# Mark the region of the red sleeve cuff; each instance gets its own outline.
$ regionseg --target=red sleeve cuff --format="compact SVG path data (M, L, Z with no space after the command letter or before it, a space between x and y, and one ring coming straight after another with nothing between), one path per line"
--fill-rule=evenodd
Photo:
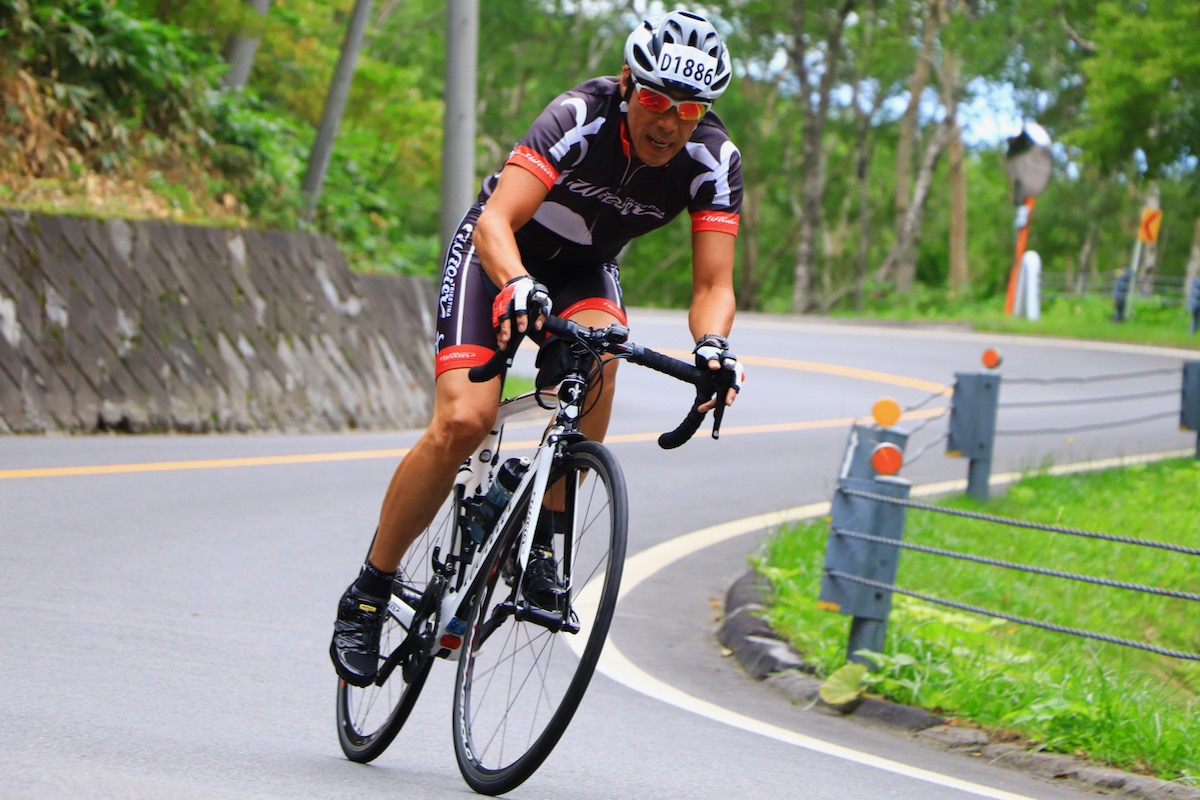
M738 232L740 216L735 214L709 210L695 212L691 214L693 232L704 231L718 231L736 236Z
M506 166L511 164L519 166L529 171L540 179L544 183L548 190L553 187L559 176L559 172L543 155L528 147L521 145L513 150L506 162Z

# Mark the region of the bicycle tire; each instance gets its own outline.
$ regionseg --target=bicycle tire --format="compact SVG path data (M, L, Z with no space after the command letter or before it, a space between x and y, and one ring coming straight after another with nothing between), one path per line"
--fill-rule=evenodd
M506 560L516 547L519 520L498 534L506 538L495 547L482 573L484 584L475 596L455 682L453 729L456 756L463 778L478 794L495 795L510 791L528 779L551 753L577 710L596 667L615 610L626 547L628 519L628 497L622 471L614 456L601 444L585 441L572 445L551 472L551 481L566 478L571 537L555 535L555 551L561 573L570 564L567 607L581 629L575 634L556 632L532 620L521 620L518 614L503 616L502 608L516 594L516 578L510 587L504 578Z
M433 659L429 656L405 677L403 669L397 667L382 685L372 684L363 688L354 687L339 678L337 693L337 725L340 746L348 760L364 763L374 760L388 748L407 720L427 678ZM434 548L439 546L443 557L449 552L458 514L457 489L447 497L431 524L412 544L401 563L394 586L393 604L399 600L399 592L405 590L418 594L424 592L431 575ZM409 633L393 610L388 612L381 636L381 660L402 643Z

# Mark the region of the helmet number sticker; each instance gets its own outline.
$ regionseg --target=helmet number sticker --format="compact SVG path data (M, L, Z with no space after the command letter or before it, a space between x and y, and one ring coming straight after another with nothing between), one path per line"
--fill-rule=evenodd
M658 67L661 78L699 85L710 86L714 80L718 65L717 60L697 49L670 43L663 45Z

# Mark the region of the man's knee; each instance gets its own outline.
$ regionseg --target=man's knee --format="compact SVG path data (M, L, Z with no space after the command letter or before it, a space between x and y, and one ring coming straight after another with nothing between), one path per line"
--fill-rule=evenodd
M440 444L455 453L472 451L495 426L498 403L493 383L461 385L457 375L451 378L451 373L446 373L438 382L448 379L459 384L451 390L438 392L432 421L428 432L437 439ZM465 378L466 370L455 370L462 373Z

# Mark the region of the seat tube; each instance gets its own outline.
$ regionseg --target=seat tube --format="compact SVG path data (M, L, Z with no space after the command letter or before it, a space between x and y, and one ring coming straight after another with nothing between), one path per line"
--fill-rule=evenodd
M490 485L495 466L499 458L499 450L503 429L502 423L493 429L477 449L460 467L455 481L463 487L463 496L469 498L482 491L486 491Z

